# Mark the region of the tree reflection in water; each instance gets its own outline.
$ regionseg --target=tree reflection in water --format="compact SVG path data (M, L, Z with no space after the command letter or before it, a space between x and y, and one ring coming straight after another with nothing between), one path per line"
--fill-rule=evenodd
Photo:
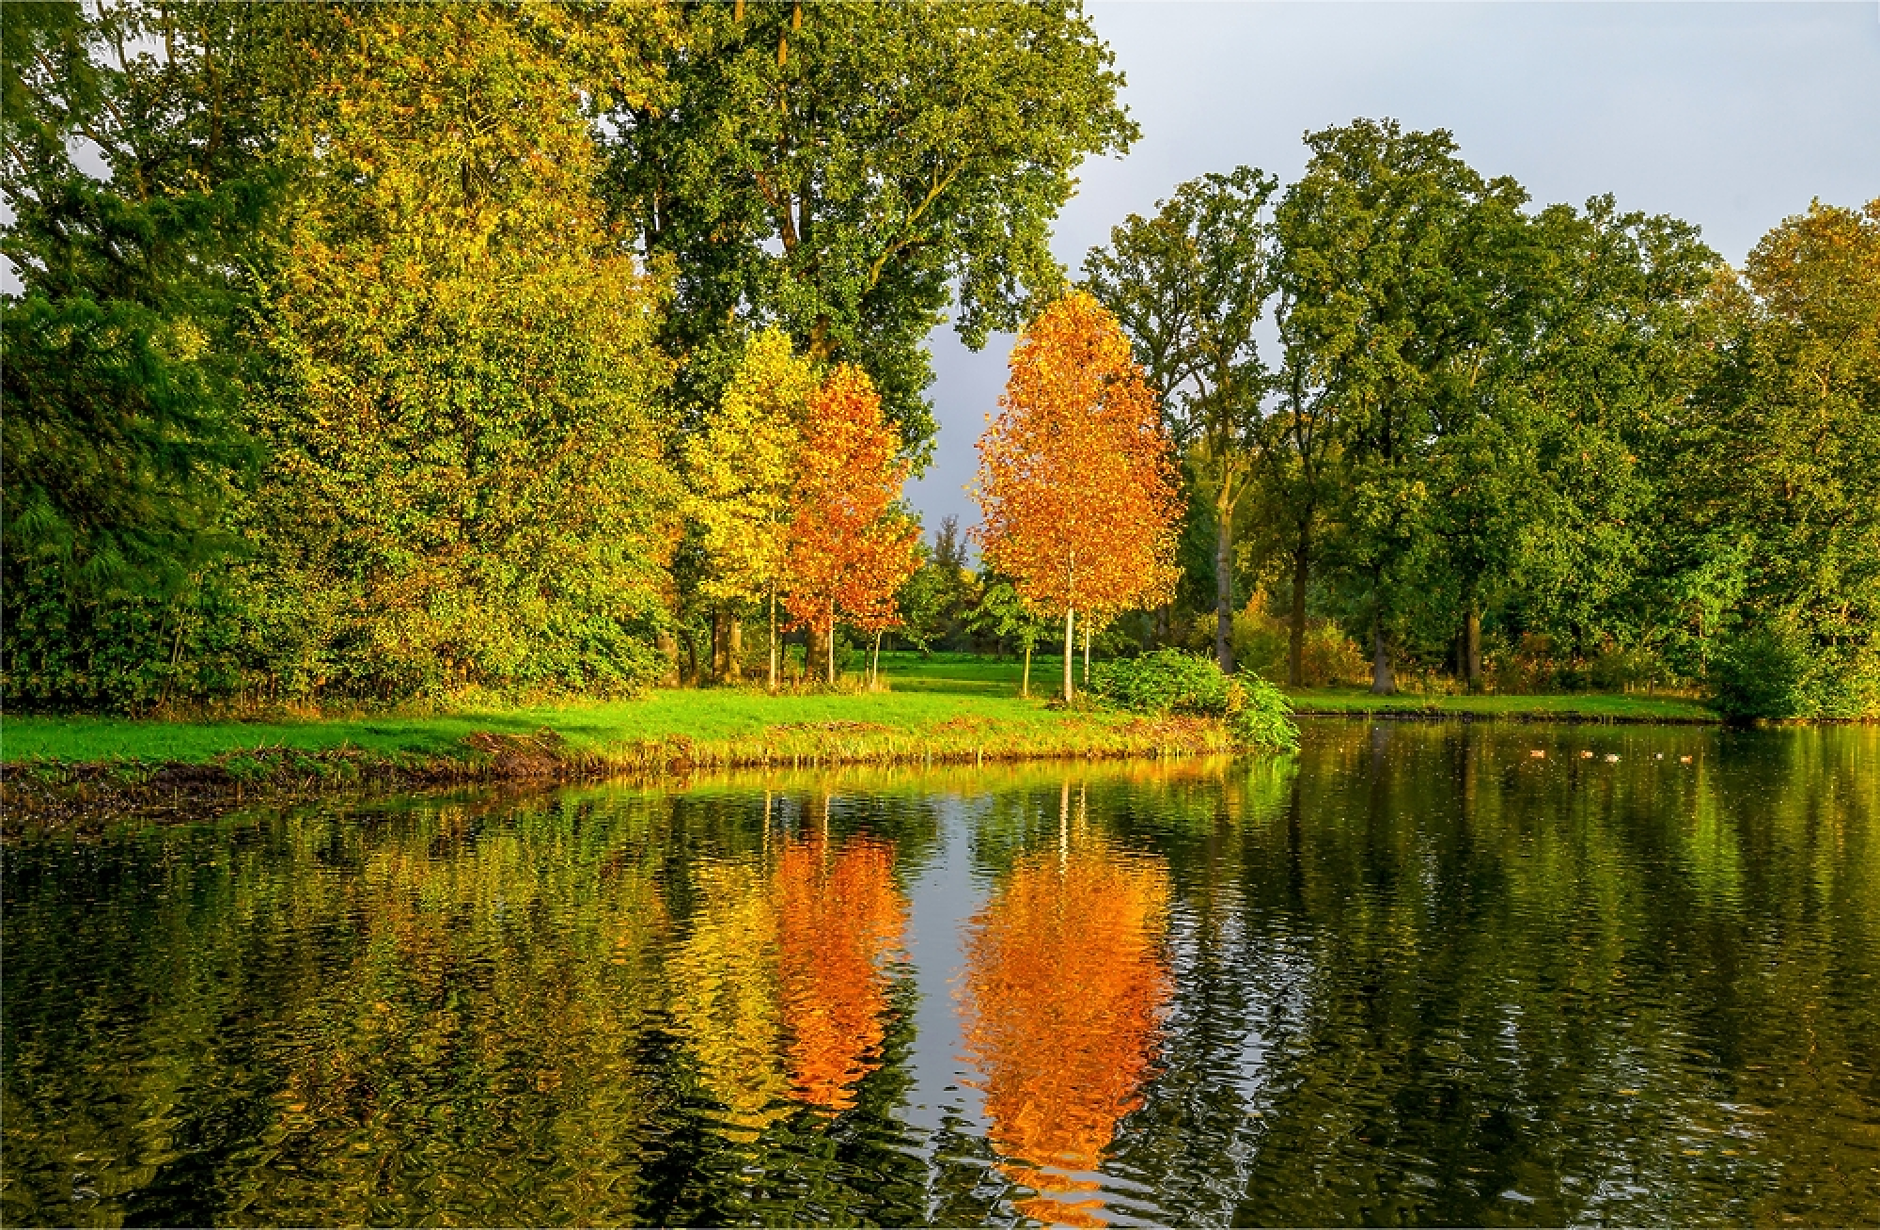
M1077 1174L1097 1169L1121 1119L1141 1104L1141 1088L1149 1075L1172 982L1161 948L1170 897L1170 878L1161 860L1123 853L1081 824L1071 824L1068 782L1061 799L1058 846L1018 857L1002 890L978 913L968 937L962 1010L967 1051L980 1070L991 1142L1006 1159L1001 1172L1037 1195L1013 1202L1018 1213L1037 1220L1076 1225L1102 1225L1100 1197L1067 1198L1099 1186Z
M831 840L825 799L822 822L806 836L787 837L771 848L763 867L746 862L705 861L693 870L700 903L690 936L673 960L673 1019L678 1032L688 1040L706 1093L724 1109L719 1131L733 1142L748 1143L803 1103L836 1114L854 1106L856 1085L879 1066L888 1007L889 963L901 947L908 909L894 878L894 847L867 835Z

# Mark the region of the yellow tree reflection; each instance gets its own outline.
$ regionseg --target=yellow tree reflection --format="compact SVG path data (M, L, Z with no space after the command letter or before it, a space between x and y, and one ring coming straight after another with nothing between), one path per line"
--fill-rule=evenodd
M671 968L674 1025L688 1040L698 1064L700 1080L708 1094L724 1108L722 1126L726 1138L746 1144L784 1114L789 1087L780 1058L783 1024L777 985L778 917L773 887L757 868L746 864L706 862L693 870L700 903L689 938L673 957Z
M1098 1225L1099 1199L1066 1200L1059 1195L1095 1189L1096 1184L1065 1173L1096 1169L1120 1119L1141 1104L1140 1090L1150 1068L1170 981L1160 950L1170 892L1167 872L1159 862L1124 856L1099 839L1065 840L1058 849L1025 856L1015 865L1004 889L977 917L969 935L963 1003L966 1047L981 1069L991 1140L1014 1163L1001 1167L1009 1177L1039 1194L1017 1205L1023 1215L1054 1223Z

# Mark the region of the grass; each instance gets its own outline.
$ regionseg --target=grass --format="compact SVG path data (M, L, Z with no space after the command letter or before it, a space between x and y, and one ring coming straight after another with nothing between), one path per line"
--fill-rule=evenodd
M1435 716L1449 715L1541 719L1586 719L1637 722L1708 722L1717 720L1716 715L1698 700L1684 697L1586 693L1542 695L1461 695L1431 696L1408 694L1380 697L1358 688L1324 688L1316 689L1289 689L1288 694L1300 714L1414 713Z
M1185 757L1230 751L1225 727L1217 720L1048 707L1045 698L1058 678L1048 654L1033 660L1034 699L1017 697L1022 662L957 654L887 653L882 662L887 691L766 694L759 688L661 690L636 700L560 704L426 716L379 715L300 720L179 722L90 717L8 717L0 725L0 761L5 765L5 823L33 814L83 822L102 815L147 809L163 798L174 811L250 789L307 793L358 785L425 785L477 780L648 775L744 767L823 768L845 765L945 765L1065 758ZM1301 715L1396 715L1647 722L1709 721L1712 715L1692 699L1627 695L1381 697L1354 688L1295 690L1291 697Z
M952 654L925 661L910 654L883 656L891 691L768 695L757 689L662 690L636 700L563 704L436 716L373 716L295 721L166 722L94 717L8 717L0 728L0 760L13 764L37 762L209 764L255 748L305 754L347 752L371 758L453 760L469 765L536 742L548 731L557 755L571 761L626 769L767 763L1015 759L1044 756L1150 754L1222 750L1225 739L1213 724L1083 710L1058 710L1015 696L1019 665Z
M550 730L564 751L580 759L641 761L660 756L717 764L784 758L895 759L1074 754L1080 747L1102 755L1154 747L1144 742L1153 725L1125 715L1048 709L1042 697L1055 687L1058 662L1047 655L1033 658L1034 700L1017 698L1021 661L962 654L921 654L883 653L888 692L769 695L758 689L663 690L636 700L562 704L435 716L377 716L291 721L162 722L103 717L8 717L0 727L0 761L94 763L123 760L202 765L237 751L264 748L319 754L344 749L372 756L476 759L481 753L466 740L478 734L523 741ZM1647 721L1709 720L1712 714L1689 698L1599 694L1532 696L1375 696L1356 688L1294 689L1290 695L1300 714L1393 713Z

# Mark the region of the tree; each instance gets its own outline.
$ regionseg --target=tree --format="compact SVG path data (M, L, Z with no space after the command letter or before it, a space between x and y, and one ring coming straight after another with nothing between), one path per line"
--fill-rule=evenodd
M768 611L768 688L778 687L779 651L777 609L779 587L784 580L792 502L806 408L817 382L808 360L793 354L789 339L779 330L766 329L753 336L723 397L719 412L683 446L691 496L688 505L693 523L699 527L710 566L702 588L709 599L737 603L766 603Z
M292 688L388 698L465 687L552 687L604 692L638 686L657 670L650 640L665 618L661 596L677 501L667 429L655 401L670 371L652 343L664 289L608 232L592 186L600 168L581 99L635 86L613 78L607 47L637 63L632 34L606 25L573 28L574 9L388 5L291 7L282 18L323 51L304 60L314 79L283 100L298 184L261 334L275 372L250 417L272 452L260 495L243 518L254 556L244 570L255 603L253 641L287 649L276 668Z
M974 632L1002 640L1008 637L1018 640L1022 646L1023 660L1020 697L1029 698L1029 682L1033 647L1045 628L1035 611L1021 596L1011 579L989 574L983 579L981 599L967 617L968 627Z
M10 5L0 29L4 53L0 185L12 213L0 245L20 284L0 301L6 346L0 468L3 491L6 693L15 700L133 706L162 699L179 677L188 688L197 674L183 659L200 624L204 579L234 545L221 516L250 475L256 452L241 425L241 389L248 362L236 332L252 300L259 237L280 183L265 163L271 139L254 113L244 5ZM73 150L86 147L102 166L93 174L75 163ZM139 49L160 41L165 54Z
M1349 576L1360 582L1373 651L1373 691L1395 691L1389 659L1409 576L1429 543L1424 524L1432 495L1424 448L1440 429L1440 418L1490 334L1502 292L1492 251L1526 197L1512 180L1485 181L1459 159L1448 132L1404 133L1394 121L1361 121L1308 136L1313 155L1305 175L1290 188L1276 210L1276 231L1283 249L1279 272L1286 344L1303 352L1286 364L1331 403L1338 426L1344 475L1338 546ZM1316 499L1324 489L1314 482L1296 489Z
M1023 333L1011 353L1011 374L999 414L978 440L980 461L975 494L985 518L977 533L987 565L1010 578L1023 601L1051 617L1062 619L1064 628L1063 697L1070 701L1077 610L1111 612L1160 600L1176 580L1172 559L1179 504L1170 445L1149 389L1115 317L1086 292L1071 293L1045 309Z
M839 364L810 397L807 408L786 561L787 580L782 599L793 622L809 631L813 642L826 648L826 683L835 682L834 627L841 615L873 631L895 620L894 595L917 562L918 525L893 508L909 469L897 456L898 436L882 416L881 401L864 371L850 364Z
M1062 282L1047 245L1050 222L1074 188L1074 170L1085 157L1122 152L1137 133L1115 97L1121 82L1109 54L1076 3L861 4L742 0L676 7L682 36L661 64L679 103L660 98L627 107L612 126L609 192L649 255L669 254L678 270L677 301L665 342L681 356L709 346L732 314L781 325L813 360L864 364L880 391L910 455L919 455L935 429L920 393L932 378L923 341L958 289L957 327L972 346L982 345L990 329L1015 327L1026 302Z
M1721 340L1719 368L1691 416L1704 427L1676 463L1700 531L1748 545L1742 592L1731 614L1743 646L1729 656L1737 676L1757 657L1793 663L1749 717L1872 716L1880 708L1880 478L1880 199L1858 210L1815 203L1767 233L1750 254L1742 274L1717 290L1728 325ZM1755 681L1723 673L1720 687L1754 691Z
M1244 165L1225 175L1212 174L1181 184L1150 220L1133 214L1111 233L1111 248L1093 249L1084 261L1085 287L1117 316L1160 403L1177 447L1188 453L1212 498L1215 523L1216 656L1222 670L1232 672L1233 548L1235 516L1252 480L1268 376L1256 350L1255 328L1272 293L1268 247L1269 228L1262 215L1278 181Z

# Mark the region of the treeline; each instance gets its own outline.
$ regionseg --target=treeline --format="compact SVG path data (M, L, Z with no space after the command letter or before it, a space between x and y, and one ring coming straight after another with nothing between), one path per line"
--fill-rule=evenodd
M832 658L834 623L879 630L913 561L914 528L892 499L933 438L925 335L949 309L972 344L1062 288L1047 233L1082 158L1122 150L1134 136L1107 52L1075 4L160 3L7 4L4 19L5 251L20 284L4 301L4 688L9 705L147 711L166 705L353 702L534 691L620 693L672 675L736 675L742 620L781 617L809 629ZM758 473L732 417L780 431ZM805 362L795 391L764 385L752 367Z
M1750 717L1880 714L1880 200L1858 211L1819 204L1773 229L1735 271L1678 219L1625 212L1609 197L1536 209L1512 178L1488 178L1465 164L1449 135L1363 121L1308 136L1308 169L1290 186L1247 167L1182 184L1152 217L1131 216L1084 264L1085 284L1121 319L1188 461L1187 609L1213 607L1206 631L1223 668L1232 669L1236 641L1262 659L1248 664L1299 685L1349 668L1346 636L1361 645L1374 691L1393 691L1396 671L1446 675L1469 687L1706 686L1726 712Z
M663 679L778 678L782 630L803 628L816 674L833 675L842 628L867 647L892 626L919 644L1030 644L1050 629L1101 653L1174 642L1210 648L1222 664L1306 684L1361 674L1386 691L1404 674L1478 688L1701 686L1743 716L1851 716L1880 710L1880 210L1816 205L1772 230L1736 271L1680 220L1626 212L1610 198L1537 209L1516 182L1472 170L1449 137L1365 120L1309 136L1311 162L1296 184L1245 167L1189 182L1088 256L1079 285L1124 332L1160 424L1182 461L1170 492L1127 479L1142 525L1101 512L1074 457L1031 488L973 576L956 533L930 553L897 495L933 447L926 334L949 313L970 345L1078 300L1047 242L1081 159L1124 151L1135 136L1107 50L1074 4L140 3L4 7L5 251L20 288L5 297L3 662L8 704L144 712L168 706L381 702L527 692L623 693ZM1083 420L1068 380L1030 391L1033 411L1007 434L1106 439L1099 391ZM1035 473L1017 453L987 475Z

